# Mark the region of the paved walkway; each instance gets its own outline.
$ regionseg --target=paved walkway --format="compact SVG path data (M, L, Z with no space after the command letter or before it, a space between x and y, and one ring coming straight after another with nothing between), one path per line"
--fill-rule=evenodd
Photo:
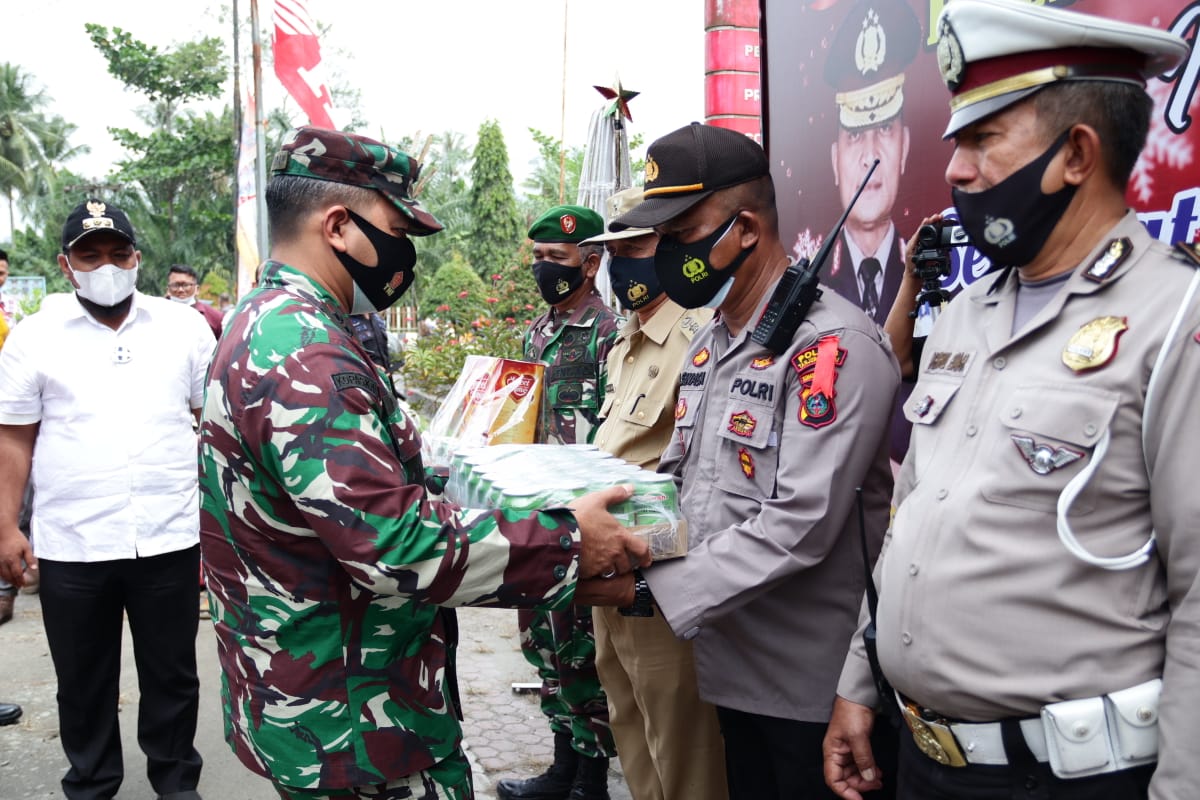
M535 680L518 649L515 611L464 609L459 611L461 634L459 654L460 687L466 719L464 725L468 755L474 764L477 800L494 800L494 782L508 776L527 777L541 772L552 760L552 740L534 694L513 694L510 684ZM38 596L18 596L14 619L0 628L0 702L17 702L26 712L18 724L0 727L0 800L27 800L62 797L59 782L67 767L58 739L55 678L44 634ZM267 782L245 769L224 743L219 698L219 669L211 624L202 620L197 641L201 686L201 708L196 744L205 761L199 790L207 800L275 800L278 796ZM139 699L131 643L126 634L122 676L120 717L127 777L117 800L153 800L155 796L145 776L145 762L136 742L136 718ZM631 800L615 759L608 783L612 800Z

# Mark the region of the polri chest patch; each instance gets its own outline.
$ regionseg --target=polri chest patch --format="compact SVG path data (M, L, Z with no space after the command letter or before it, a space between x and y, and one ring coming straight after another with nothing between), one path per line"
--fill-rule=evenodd
M975 351L963 352L936 351L932 354L928 363L924 370L924 374L942 374L957 377L962 377L967 373L975 355Z

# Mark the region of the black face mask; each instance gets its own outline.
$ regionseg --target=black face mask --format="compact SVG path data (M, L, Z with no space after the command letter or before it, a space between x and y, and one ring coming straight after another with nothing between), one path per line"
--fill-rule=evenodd
M335 254L346 269L354 283L354 295L350 314L361 314L384 310L395 303L410 287L415 276L413 271L416 261L416 252L413 243L406 237L393 236L376 227L350 209L346 209L351 219L372 244L376 252L377 262L375 266L365 265L346 253L334 250Z
M612 289L621 305L626 309L632 311L643 307L661 295L663 291L655 273L655 257L636 258L616 256L610 256L609 273Z
M1039 253L1074 197L1077 186L1067 185L1052 194L1044 194L1040 187L1046 169L1070 135L1068 130L1058 137L1044 153L991 188L973 194L952 188L953 203L971 244L992 262L994 267L1009 266L1019 267L1030 263Z
M664 291L670 299L685 308L697 308L712 304L713 299L723 290L754 247L743 249L722 271L715 270L710 263L711 251L732 228L737 218L736 212L727 222L719 226L707 236L699 240L685 244L670 236L661 236L655 255L655 273Z
M540 293L544 300L552 306L566 299L584 283L585 278L583 270L583 264L571 266L563 265L548 261L535 261L532 265L532 271Z

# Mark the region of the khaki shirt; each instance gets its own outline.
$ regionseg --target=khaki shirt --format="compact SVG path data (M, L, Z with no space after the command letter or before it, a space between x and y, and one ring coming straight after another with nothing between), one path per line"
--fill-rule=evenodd
M899 691L947 716L976 721L1035 716L1044 704L1120 690L1163 676L1159 765L1150 792L1152 798L1199 798L1200 684L1200 500L1195 469L1200 441L1200 338L1200 297L1193 298L1158 378L1156 409L1143 425L1148 378L1195 270L1152 239L1131 211L1109 233L1046 307L1015 335L1011 334L1017 275L980 280L949 305L926 344L919 379L905 410L914 434L896 488L897 513L877 573L880 590L878 643L883 671ZM1067 482L1087 468L1096 470L1071 509L1069 520L1081 545L1096 556L1119 556L1135 551L1156 531L1158 548L1147 564L1127 571L1110 571L1089 565L1065 550L1056 531L1056 505ZM860 649L847 660L838 694L861 703L875 702L868 667ZM1080 328L1103 317L1123 318L1128 330L1080 342ZM1066 350L1091 356L1093 368L1076 372L1063 363ZM1130 254L1114 265L1108 247L1127 238ZM1097 447L1108 437L1107 454L1097 463Z
M658 469L682 476L681 505L690 530L687 557L653 565L644 572L655 598L676 635L693 640L701 697L714 704L748 712L803 721L828 721L843 655L854 629L865 582L854 489L863 486L870 550L877 554L887 522L892 479L887 452L888 421L900 373L885 336L863 311L827 289L784 353L777 356L751 341L749 327L733 339L719 317L695 335L682 372L675 432ZM833 397L813 397L814 376L825 368ZM831 337L819 359L818 340Z
M598 447L631 463L650 469L655 468L674 428L674 411L678 394L679 376L689 344L694 336L713 316L710 309L686 310L668 299L657 308L643 327L636 313L632 314L620 330L607 360L607 384L604 390L604 405L601 411L602 422L593 441Z

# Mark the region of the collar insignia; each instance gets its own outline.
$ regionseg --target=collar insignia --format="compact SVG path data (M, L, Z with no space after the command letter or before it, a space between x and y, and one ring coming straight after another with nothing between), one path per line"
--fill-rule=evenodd
M1113 239L1102 253L1096 258L1085 272L1085 277L1097 283L1103 283L1109 279L1117 268L1125 261L1132 252L1133 248L1131 240L1127 238Z

